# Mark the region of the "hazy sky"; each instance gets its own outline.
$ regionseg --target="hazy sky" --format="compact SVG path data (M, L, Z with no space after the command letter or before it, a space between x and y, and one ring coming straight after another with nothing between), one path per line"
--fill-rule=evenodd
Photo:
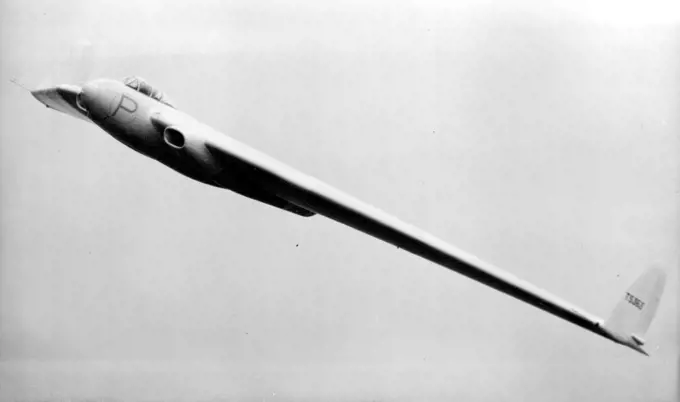
M677 274L680 102L680 14L674 2L576 2L566 6L537 1L508 4L497 2L300 2L22 1L0 2L1 45L0 126L0 399L109 397L121 400L370 400L385 400L664 401L674 400L678 375ZM647 358L456 274L319 216L307 220L190 180L120 144L93 125L45 109L27 93L7 81L14 76L28 85L43 85L139 74L169 94L180 108L231 135L605 318L628 286L650 264L662 265L670 274L658 315L646 337L653 357Z

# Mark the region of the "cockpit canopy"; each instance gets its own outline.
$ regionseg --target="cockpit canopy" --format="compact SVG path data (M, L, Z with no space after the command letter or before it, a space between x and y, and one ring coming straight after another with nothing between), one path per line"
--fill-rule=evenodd
M125 85L162 103L174 108L175 107L168 97L164 93L153 87L140 77L134 76L129 76L124 79L123 82Z

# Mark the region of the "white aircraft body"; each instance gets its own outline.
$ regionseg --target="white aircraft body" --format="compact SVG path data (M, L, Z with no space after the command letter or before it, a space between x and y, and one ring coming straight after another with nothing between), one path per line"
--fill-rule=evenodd
M96 79L82 85L62 85L32 91L33 96L48 107L95 124L125 145L164 164L182 174L203 183L231 190L239 194L304 217L319 214L375 237L493 288L592 332L645 354L643 337L656 312L665 283L665 272L657 268L648 269L623 296L608 319L603 320L551 294L433 236L322 182L298 171L204 124L174 107L167 96L138 77L129 77L124 80Z

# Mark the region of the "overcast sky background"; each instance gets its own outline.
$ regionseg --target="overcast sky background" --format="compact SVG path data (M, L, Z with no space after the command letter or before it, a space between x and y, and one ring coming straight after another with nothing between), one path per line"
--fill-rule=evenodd
M409 400L672 401L678 386L677 224L680 105L680 14L674 2L570 2L569 7L535 0L508 5L500 2L290 2L33 1L5 0L1 5L0 160L0 399L111 397L120 400L200 400L236 397L240 400ZM651 264L661 265L670 272L665 296L647 337L652 357L647 358L442 268L319 216L307 220L190 180L120 144L93 125L45 109L26 92L8 82L12 76L31 86L139 74L169 94L179 108L231 135L605 318L627 287Z

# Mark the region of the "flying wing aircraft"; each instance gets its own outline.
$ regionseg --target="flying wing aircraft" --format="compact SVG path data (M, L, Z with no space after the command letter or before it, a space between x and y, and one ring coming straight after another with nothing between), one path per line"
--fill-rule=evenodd
M82 85L62 85L32 91L33 96L48 107L95 124L119 141L138 152L162 163L182 174L203 183L231 190L236 193L304 217L319 214L375 237L486 285L585 329L645 354L643 337L656 313L665 284L665 272L657 267L644 272L622 297L607 320L601 319L551 294L433 236L322 182L298 171L204 124L176 108L166 95L141 78L132 76L123 80L103 79L92 80Z

